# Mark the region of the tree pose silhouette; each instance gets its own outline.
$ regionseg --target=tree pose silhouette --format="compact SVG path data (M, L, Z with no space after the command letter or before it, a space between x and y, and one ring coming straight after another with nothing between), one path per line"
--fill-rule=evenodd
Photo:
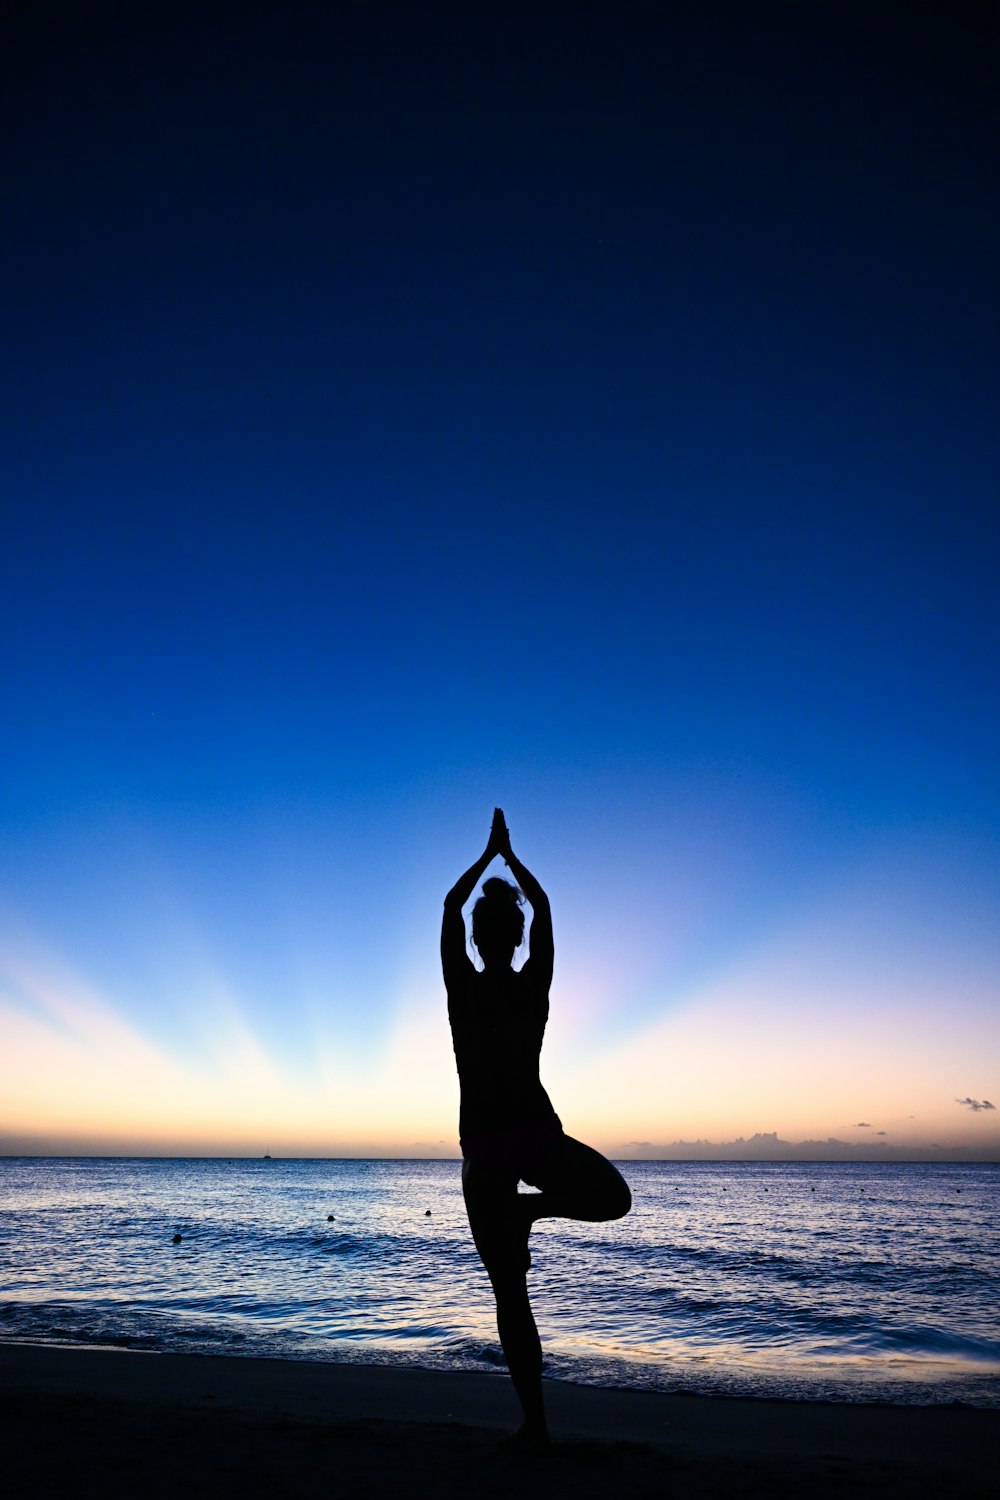
M541 1378L541 1346L528 1295L529 1235L537 1218L557 1216L590 1221L614 1220L629 1212L632 1194L618 1170L595 1150L566 1135L539 1077L539 1057L548 1016L554 952L550 905L542 886L513 853L504 814L497 808L484 854L457 880L445 899L441 938L441 956L453 1041L461 1088L460 1127L463 1190L473 1238L496 1297L498 1333L525 1419L514 1440L529 1448L545 1448L548 1442ZM491 877L472 912L472 941L485 967L480 972L469 958L463 909L490 863L500 855L519 884ZM528 959L517 972L511 963L524 935L523 897L532 907ZM518 1182L540 1189L539 1193L519 1193Z

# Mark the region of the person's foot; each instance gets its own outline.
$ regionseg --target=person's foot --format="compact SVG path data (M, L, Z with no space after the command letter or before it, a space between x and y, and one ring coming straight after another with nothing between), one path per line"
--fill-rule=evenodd
M505 1440L503 1445L508 1451L525 1456L539 1456L549 1453L551 1449L551 1442L547 1427L532 1425L525 1423L513 1434Z
M520 1216L519 1233L523 1235L524 1249L524 1267L525 1273L531 1269L531 1257L528 1245L528 1241L535 1220L531 1200L536 1195L519 1194L517 1199L518 1211Z

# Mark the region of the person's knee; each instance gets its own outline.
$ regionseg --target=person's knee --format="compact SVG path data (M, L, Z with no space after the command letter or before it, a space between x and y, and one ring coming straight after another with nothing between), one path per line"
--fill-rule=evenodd
M526 1273L507 1262L502 1261L486 1267L499 1311L518 1312L523 1307L529 1307Z
M632 1195L629 1186L621 1175L615 1171L616 1179L610 1188L608 1198L608 1219L619 1219L627 1215L632 1206Z

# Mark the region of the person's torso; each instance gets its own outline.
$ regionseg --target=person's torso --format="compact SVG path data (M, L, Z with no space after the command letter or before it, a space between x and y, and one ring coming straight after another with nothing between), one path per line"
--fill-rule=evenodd
M464 979L448 996L449 1016L461 1088L460 1130L462 1134L544 1121L555 1114L539 1079L539 1057L548 1015L548 995L535 989L529 971L478 972L470 965Z

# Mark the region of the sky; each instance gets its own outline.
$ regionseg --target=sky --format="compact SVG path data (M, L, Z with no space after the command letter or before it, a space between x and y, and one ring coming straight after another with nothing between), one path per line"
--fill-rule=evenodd
M443 893L483 849L494 804L553 902L557 965L541 1074L568 1131L617 1156L696 1153L742 1140L843 1143L827 1151L1000 1158L997 296L995 12L985 4L644 4L42 4L7 9L2 63L3 271L0 826L0 1153L456 1155L458 1095L437 952Z

